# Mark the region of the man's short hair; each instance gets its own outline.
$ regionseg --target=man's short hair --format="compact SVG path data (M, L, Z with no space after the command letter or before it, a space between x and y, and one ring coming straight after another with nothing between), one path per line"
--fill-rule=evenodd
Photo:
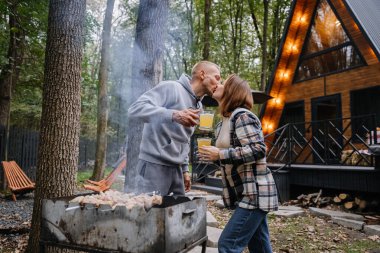
M208 61L200 61L194 65L192 69L192 75L195 75L200 68L207 66L212 66L216 67L220 72L220 67L216 64L212 62Z

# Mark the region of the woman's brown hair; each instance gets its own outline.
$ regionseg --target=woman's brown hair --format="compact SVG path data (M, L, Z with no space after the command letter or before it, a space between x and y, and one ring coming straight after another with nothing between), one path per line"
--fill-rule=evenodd
M237 74L232 74L224 81L224 91L223 95L221 99L220 107L220 111L222 116L226 117L230 116L233 111L237 108L241 107L246 109L251 110L253 103L253 99L251 91L247 81L241 78Z

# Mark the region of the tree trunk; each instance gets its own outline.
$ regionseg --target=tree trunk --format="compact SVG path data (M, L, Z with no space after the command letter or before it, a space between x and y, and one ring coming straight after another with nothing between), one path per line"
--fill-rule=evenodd
M107 88L108 72L110 53L109 54L110 48L111 33L112 21L112 16L114 5L115 0L107 0L107 4L103 26L102 39L101 59L99 73L98 101L98 107L97 130L97 140L95 160L95 167L93 172L92 179L98 181L104 176L104 170L106 162L107 140L108 105Z
M132 103L140 96L159 82L162 78L162 66L164 51L164 40L167 32L166 23L168 16L169 0L140 0L136 28L136 35L133 56L131 89L129 93L131 97L128 102ZM127 158L128 160L126 172L125 184L130 189L136 189L135 180L137 174L135 167L138 161L139 149L142 135L143 123L134 121L128 121L127 128L128 141L127 142Z
M240 63L240 58L242 51L242 42L243 38L242 33L243 32L242 27L244 11L243 10L243 1L236 3L236 7L237 9L235 18L235 22L236 30L235 28L236 34L236 47L234 51L234 56L235 54L234 61L234 73L239 73L240 67L241 61Z
M263 0L264 6L264 13L263 32L262 51L262 60L261 79L260 89L262 92L265 88L266 83L267 79L267 64L268 60L267 53L267 44L268 38L267 34L268 28L268 18L269 4L269 0Z
M187 46L190 50L190 60L194 59L195 57L196 50L194 49L196 48L194 42L194 23L193 12L194 14L193 5L193 0L185 0L186 9L188 24L189 22L189 27L187 35L188 37L188 42ZM185 73L189 73L190 72L189 67L189 65L186 59L187 58L183 58L184 71Z
M260 30L258 25L258 21L256 15L255 16L254 1L252 0L248 0L248 2L254 26L258 39L260 43L262 55L261 59L262 67L261 65L261 70L260 85L259 90L264 91L267 80L268 64L267 42L268 40L268 26L269 6L270 0L263 0L264 10L263 17L262 34L261 36Z
M209 59L210 47L210 14L211 4L211 0L205 0L204 11L204 41L203 56L203 60L207 60Z
M86 0L51 0L49 6L49 15L46 50L43 94L42 113L36 179L36 186L32 220L32 224L27 252L34 253L39 251L40 227L42 207L42 199L73 195L76 187L76 176L79 151L81 75L83 28L85 14ZM46 252L63 252L59 248Z
M272 69L274 67L274 63L278 47L278 37L282 35L279 35L280 19L280 5L282 1L283 0L277 0L272 11L272 33L271 38L270 49L267 51L270 52L270 56L268 62L268 69Z
M251 16L254 26L259 42L262 47L263 42L263 38L262 38L260 30L258 25L258 21L255 14L254 1L255 0L247 0L248 2Z

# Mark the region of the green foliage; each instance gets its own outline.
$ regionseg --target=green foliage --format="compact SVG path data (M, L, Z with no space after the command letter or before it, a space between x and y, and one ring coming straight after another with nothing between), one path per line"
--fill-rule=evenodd
M2 14L0 17L0 66L2 66L7 63L7 56L9 40L9 27L7 18L8 11L7 6L5 1L0 1L0 13Z
M85 51L84 60L82 66L82 75L81 98L81 133L82 135L93 139L96 138L97 118L97 82L98 70L99 64L96 62L98 57L94 56L95 60L90 58L88 51ZM93 54L100 54L97 50Z
M234 71L250 82L252 88L257 89L260 82L262 49L256 32L254 28L247 1L218 0L212 2L210 14L210 60L221 65L223 78ZM41 111L45 47L48 16L48 0L20 1L19 16L25 36L25 55L23 64L20 69L20 80L14 87L11 109L11 123L26 128L38 129L40 120ZM123 139L127 114L125 105L129 103L127 88L130 84L131 59L139 0L122 0L115 8L112 35L111 60L109 84L110 118L110 127L109 134ZM170 1L170 9L168 23L169 32L166 41L163 79L177 79L181 73L190 73L193 64L202 59L204 22L204 0L183 0L179 1ZM96 135L97 119L97 91L102 25L106 1L100 0L92 0L87 3L84 40L84 51L82 68L81 113L81 135L94 139ZM290 4L290 0L272 0L269 5L268 42L268 78L273 65ZM7 18L8 14L7 1L1 1L0 6L0 61L0 67L7 63L7 53L10 29ZM261 31L263 22L263 0L253 0L256 17Z
M20 76L17 84L13 84L13 95L11 103L11 124L16 125L23 128L38 129L40 120L42 99L42 94L44 53L46 41L46 37L48 14L48 0L25 1L19 1L17 17L21 25L22 32L25 36L23 48L24 56L23 63L20 67ZM8 62L7 53L9 41L9 31L17 28L11 27L6 23L7 18L0 20L0 26L5 28L0 30L0 63L2 67ZM0 9L5 10L6 16L8 13L8 9L3 1L0 5Z
M35 86L19 85L16 89L13 99L11 107L12 122L22 127L30 129L39 129L40 118L42 109L41 103L42 97L41 87Z
M87 5L85 24L84 46L84 50L82 68L81 102L81 135L91 139L96 139L97 123L97 95L98 91L97 87L98 83L98 77L100 58L100 51L101 43L100 39L102 28L102 24L101 24L104 13L99 8L100 2L92 2Z
M249 6L247 1L239 1L222 0L218 1L212 1L210 13L210 55L209 60L213 61L220 65L222 70L222 76L225 77L231 73L237 73L244 78L248 80L252 88L259 90L261 74L262 47L259 41L257 32L254 27ZM171 3L171 8L170 17L168 21L169 33L166 44L166 51L164 65L164 79L172 79L177 78L182 72L189 73L193 64L202 59L202 53L204 45L204 0L198 0L194 1L175 1ZM272 70L282 34L285 21L291 0L275 0L270 2L268 13L268 30L266 40L268 44L268 57L267 80ZM264 5L262 0L253 0L254 11L258 22L260 35L263 36Z
M86 181L84 180L90 179L91 175L92 177L93 170L91 169L87 170L79 170L77 173L77 184L82 184ZM112 171L114 169L111 167L106 167L104 172L105 176L104 177L108 176Z

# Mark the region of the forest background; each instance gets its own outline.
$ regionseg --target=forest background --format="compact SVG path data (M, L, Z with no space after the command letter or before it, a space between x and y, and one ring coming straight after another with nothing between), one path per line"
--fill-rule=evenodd
M190 73L192 65L199 60L205 59L215 62L221 66L223 78L230 73L237 73L248 80L253 89L264 90L274 63L288 11L290 7L290 0L249 0L245 1L229 0L179 0L170 2L168 20L168 33L165 37L165 47L162 79L176 79L183 73ZM0 87L3 92L6 82L11 82L10 115L10 125L26 129L38 130L41 116L45 50L48 19L48 0L7 0L0 3ZM131 99L128 93L128 88L131 84L131 64L139 0L117 0L113 12L110 48L110 63L108 67L109 76L107 84L109 107L107 134L122 143L126 132L126 110ZM81 135L90 139L96 139L97 128L98 76L101 58L101 48L103 21L106 8L106 0L87 0L86 11L82 71L81 98ZM0 125L6 125L7 117L3 104L7 97L0 96L0 116Z

